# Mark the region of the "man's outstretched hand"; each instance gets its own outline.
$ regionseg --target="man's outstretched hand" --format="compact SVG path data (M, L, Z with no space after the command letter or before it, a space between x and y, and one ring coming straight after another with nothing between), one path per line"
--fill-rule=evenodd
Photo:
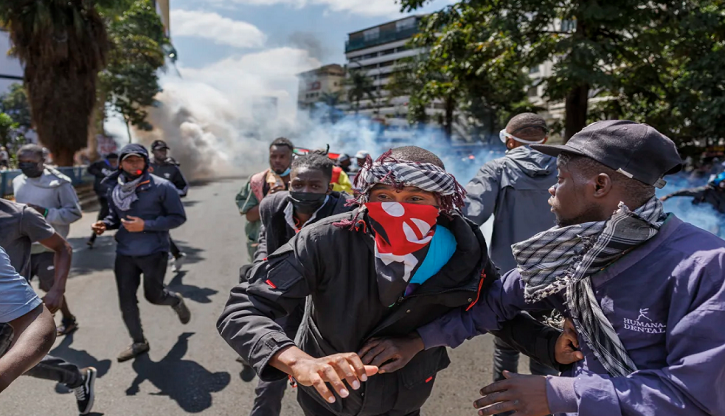
M368 377L378 374L378 367L364 365L356 353L342 353L320 358L313 358L295 347L289 347L274 356L270 364L292 376L298 383L304 386L313 386L322 397L331 404L337 400L325 383L330 383L340 397L345 398L349 396L349 391L343 382L343 379L351 389L357 390L361 387L361 383L367 381Z
M416 331L405 337L393 338L374 338L368 341L358 353L362 360L363 364L378 367L380 373L387 373L396 371L404 367L416 354L424 349L424 343Z
M577 333L573 321L568 318L565 321L563 331L556 342L555 355L556 361L560 364L567 365L584 359L583 353L579 350L579 342Z
M474 407L479 410L478 415L493 415L510 411L515 411L515 416L544 416L550 414L546 390L546 378L542 376L524 375L504 371L503 374L506 380L499 381L485 387L480 392L483 397L474 402Z

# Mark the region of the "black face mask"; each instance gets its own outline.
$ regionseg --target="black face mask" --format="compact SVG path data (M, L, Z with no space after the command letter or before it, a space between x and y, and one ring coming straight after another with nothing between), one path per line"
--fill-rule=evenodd
M327 194L323 193L299 192L289 191L289 200L293 205L295 212L308 215L312 214L320 208L324 204Z
M40 177L43 173L44 169L39 163L29 162L22 162L18 164L19 169L29 178L36 178Z

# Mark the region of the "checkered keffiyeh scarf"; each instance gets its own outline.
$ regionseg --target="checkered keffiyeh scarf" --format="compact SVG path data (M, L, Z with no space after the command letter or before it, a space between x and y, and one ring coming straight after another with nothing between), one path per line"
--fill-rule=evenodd
M144 178L144 174L131 181L127 181L124 175L122 173L118 178L118 183L114 188L111 195L114 203L119 210L124 211L128 211L130 208L132 203L139 199L136 193L136 189L140 183Z
M457 181L454 176L443 169L431 163L420 163L398 160L391 156L391 151L388 151L374 162L369 156L356 177L354 185L356 189L355 195L357 204L364 204L367 200L370 190L377 184L384 184L402 188L406 186L413 186L437 194L442 211L450 213L464 205L465 190Z
M556 227L538 234L528 240L513 245L512 250L525 286L525 298L527 302L533 303L566 289L567 304L577 329L611 376L626 376L637 370L613 327L604 314L592 288L591 277L628 252L644 243L656 235L666 218L662 203L654 197L633 213L621 202L618 209L608 221L593 222L563 227Z

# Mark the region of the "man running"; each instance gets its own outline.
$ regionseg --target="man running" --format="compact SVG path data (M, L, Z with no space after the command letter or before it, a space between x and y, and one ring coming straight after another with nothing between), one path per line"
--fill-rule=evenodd
M255 264L261 263L271 254L284 245L304 228L331 216L350 211L354 208L348 204L349 195L332 191L332 176L333 162L327 156L313 152L307 155L299 156L293 161L290 176L289 192L284 191L265 197L260 205L261 228L259 244L255 257ZM287 383L286 378L271 382L260 380L255 391L256 396L250 416L275 416L281 413L281 403ZM289 316L276 321L290 339L294 339L304 311L301 306ZM243 376L255 375L253 369L245 364Z
M558 158L558 183L551 188L550 204L559 225L513 246L518 266L490 288L470 311L457 310L417 330L418 348L458 347L466 339L494 328L521 309L536 310L555 308L572 318L579 336L573 347L580 347L584 358L561 377L506 374L507 379L485 387L474 405L482 416L511 411L528 416L551 414L676 416L725 415L725 397L722 393L722 382L725 378L725 332L721 330L725 315L725 241L665 212L654 190L665 185L663 177L681 169L681 161L673 142L649 126L622 120L596 122L575 135L563 146L532 145L537 150Z
M294 157L294 145L287 138L278 138L271 143L269 150L269 168L252 176L236 196L236 201L240 214L245 216L247 222L245 228L247 239L247 250L249 259L253 262L261 225L259 211L259 205L265 196L280 191L287 190L289 182L289 177L291 170L291 164Z
M181 171L178 162L168 155L169 147L163 140L156 140L151 144L152 156L150 162L152 173L169 181L175 186L181 198L187 196L189 185ZM181 251L170 237L170 247L171 253L174 259L174 271L179 272L186 258L186 254Z
M71 183L71 179L54 169L45 165L44 149L37 145L32 144L21 147L18 152L18 165L23 174L14 178L13 185L15 200L20 203L26 204L39 212L61 237L66 238L70 230L70 224L79 220L83 216L77 195ZM32 246L31 267L29 274L23 276L30 279L36 275L40 282L40 289L48 293L53 287L55 274L54 265L54 252L39 244ZM78 330L78 323L75 316L70 311L67 300L63 297L60 307L62 318L61 324L58 328L58 335L66 335Z
M505 272L515 268L516 262L511 252L511 246L553 226L556 219L548 208L549 189L556 181L556 159L532 149L529 145L545 143L548 138L548 128L544 119L537 114L523 113L512 118L499 136L508 149L505 156L486 163L466 187L467 194L464 215L480 227L494 215L494 220L490 251L491 258L499 269ZM494 341L493 381L504 380L503 371L518 372L519 352L496 337ZM529 369L532 374L543 375L553 375L559 373L535 360L530 360ZM541 319L546 312L536 316Z
M163 283L168 263L169 241L169 230L182 225L186 220L185 212L176 188L169 181L149 173L149 157L146 149L138 144L128 144L121 149L119 170L104 180L115 184L110 194L110 213L107 218L94 224L93 229L99 235L108 230L118 229L115 238L117 242L117 253L114 269L122 314L132 340L132 345L117 356L118 361L122 363L146 352L150 349L142 328L136 294L143 274L143 286L146 299L153 304L171 306L177 314L182 324L188 324L191 314L180 294L168 290Z
M88 173L94 176L94 183L93 188L98 198L100 205L100 209L97 218L99 221L107 217L109 212L108 197L109 190L107 185L102 183L103 180L117 170L118 166L118 155L115 153L109 153L107 156L100 160L91 164L87 169ZM94 231L87 242L87 245L92 249L97 237L96 233Z
M24 277L20 276L12 266L6 252L0 246L0 393L6 389L13 381L37 364L52 347L56 336L55 324L50 313L35 293Z
M52 255L54 279L52 287L42 300L50 312L54 313L59 310L63 300L66 283L71 265L72 248L33 208L0 198L0 244L12 267L0 273L0 288L3 284L2 279L13 279L18 274L25 276L29 275L31 268L31 246L36 242L49 249ZM90 412L94 404L96 369L92 367L80 369L76 365L58 357L45 355L40 362L25 374L30 376L54 381L65 385L75 393L79 412L84 415Z

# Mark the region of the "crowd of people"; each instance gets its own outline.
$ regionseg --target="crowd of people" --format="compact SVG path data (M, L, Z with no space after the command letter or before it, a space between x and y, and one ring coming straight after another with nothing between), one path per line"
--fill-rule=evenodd
M499 135L507 150L504 157L486 163L464 188L435 154L416 146L397 147L374 157L365 151L332 159L326 151L299 152L288 138L274 139L269 148L269 168L250 177L235 199L245 224L248 261L240 265L239 284L233 287L216 329L238 356L244 381L258 379L251 416L278 416L288 383L297 387L297 401L305 415L415 416L430 397L438 373L451 364L446 350L484 333L494 333L494 378L471 403L479 415L725 415L725 398L717 393L725 379L725 334L719 329L725 314L725 241L666 212L655 191L683 166L674 143L651 126L625 121L601 121L588 126L563 145L547 145L549 131L542 117L526 112L513 117ZM64 238L82 213L69 179L45 164L41 147L30 145L19 150L21 174L14 183L16 202L0 200L0 324L0 392L21 374L62 382L75 392L80 414L88 414L93 406L96 371L47 355L55 337L67 335L80 328L64 294L73 251ZM93 247L95 236L116 229L115 274L122 317L132 341L117 357L121 363L150 351L142 326L136 293L142 281L147 302L172 307L183 325L192 317L183 297L165 287L164 279L170 259L178 269L185 259L168 234L187 220L181 199L189 187L163 141L153 142L150 155L142 145L131 144L88 167L102 208L87 245ZM664 197L687 196L719 206L725 178L717 176L706 188L683 191ZM519 352L531 356L530 375L518 374ZM36 276L45 295L41 301L26 282ZM493 231L488 246L480 226L493 217ZM51 313L62 312L61 325L55 328Z

